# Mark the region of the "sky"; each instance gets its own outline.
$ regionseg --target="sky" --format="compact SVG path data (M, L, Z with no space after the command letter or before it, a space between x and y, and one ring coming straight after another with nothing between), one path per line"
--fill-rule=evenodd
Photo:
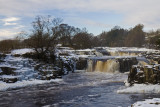
M148 30L156 29L160 28L160 0L0 0L0 40L4 39L13 38L19 34L19 32L23 31L30 32L32 28L31 24L34 20L36 16L40 15L44 16L51 15L52 17L59 18L63 19L63 23L66 23L72 26L82 28L86 27L89 33L94 33L92 34L97 35L99 34L103 31L107 31L117 25L123 28L129 29L129 28L133 27L138 24L143 24L145 28L143 29Z

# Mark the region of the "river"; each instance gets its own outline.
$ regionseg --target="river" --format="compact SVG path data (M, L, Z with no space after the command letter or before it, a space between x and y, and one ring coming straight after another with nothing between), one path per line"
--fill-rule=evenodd
M116 73L112 74L101 72L92 72L76 71L75 73L71 73L63 77L63 81L59 82L54 82L45 84L29 86L12 90L2 91L0 93L0 107L127 107L136 102L137 101L142 100L148 98L160 97L160 95L148 94L117 94L117 90L125 85L123 82L127 77L127 75L123 73Z

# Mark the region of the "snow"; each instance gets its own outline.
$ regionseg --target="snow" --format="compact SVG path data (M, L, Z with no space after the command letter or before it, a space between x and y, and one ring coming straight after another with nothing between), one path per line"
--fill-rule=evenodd
M23 49L16 49L11 51L11 53L12 55L17 54L22 55L22 54L34 52L34 50L30 48L25 48Z
M115 52L119 51L128 52L132 51L139 52L154 52L158 50L152 49L143 48L129 47L130 48L126 47L112 47L114 48L106 47L102 47L108 50L110 52Z
M10 83L0 82L0 91L4 91L10 89L20 88L24 87L29 86L40 84L42 84L54 82L62 82L62 79L58 79L46 80L41 80L33 79L31 80L27 80L19 81L15 83Z
M95 49L79 49L81 50L77 50L75 51L79 51L86 52L95 51Z
M160 98L155 98L151 99L147 99L144 101L139 101L133 104L132 107L160 107Z
M145 67L149 68L153 68L153 65L145 65Z
M134 84L133 86L122 89L117 90L117 93L121 94L136 93L160 93L160 85L156 84L157 85L150 84L146 85L148 84Z
M19 76L7 75L4 75L0 76L2 78L9 78L9 79L18 77Z

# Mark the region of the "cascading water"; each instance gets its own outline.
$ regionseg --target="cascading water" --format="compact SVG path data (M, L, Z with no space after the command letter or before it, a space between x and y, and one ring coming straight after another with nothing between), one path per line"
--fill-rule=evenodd
M106 72L110 73L119 72L117 71L121 72L125 72L129 71L132 65L138 64L138 62L136 58L134 57L110 57L104 58L106 57L101 57L99 58L92 58L88 60L88 64L87 71L90 72L96 71L101 72Z
M98 61L96 62L95 71L105 72L109 72L113 73L114 72L119 71L119 62L114 59L110 60L104 61Z

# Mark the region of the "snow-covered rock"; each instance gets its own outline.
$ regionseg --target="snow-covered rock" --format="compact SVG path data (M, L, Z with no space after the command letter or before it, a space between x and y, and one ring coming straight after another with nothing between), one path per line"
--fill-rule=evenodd
M35 51L34 50L30 48L26 48L22 49L16 49L11 51L12 56L13 55L17 54L22 55L26 53L30 53Z
M155 98L151 99L147 99L144 101L139 101L133 104L131 107L160 107L160 98Z
M156 84L157 85L150 84L146 85L148 84L134 84L134 85L130 87L125 87L127 88L117 90L117 93L121 94L136 93L160 93L160 85Z
M27 80L19 81L15 83L10 83L0 82L0 91L3 91L11 89L19 88L33 85L41 84L53 82L63 82L63 80L61 79L54 79L47 81L49 80L44 80L30 79L31 80Z

